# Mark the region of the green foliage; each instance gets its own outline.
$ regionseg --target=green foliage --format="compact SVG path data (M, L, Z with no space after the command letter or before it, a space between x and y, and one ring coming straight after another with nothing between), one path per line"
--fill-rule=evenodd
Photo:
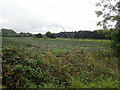
M111 39L111 35L112 31L111 29L110 31L105 29L101 30L89 31L84 30L86 31L80 31L76 32L78 31L72 32L65 32L55 33L57 34L53 33L49 32L49 31L45 33L47 34L43 35L40 33L32 35L31 33L26 33L22 32L20 33L16 33L15 31L7 29L2 29L3 33L2 31L2 36L5 37L11 37L9 36L14 37L28 37L43 38L48 38L55 39L56 37L65 38L81 38L86 39L84 38L88 39L86 38L95 39Z
M27 33L21 32L20 34L19 32L17 36L20 37L32 37L32 34L31 33Z
M5 85L9 88L22 88L28 85L28 82L25 81L31 81L32 86L33 84L32 85L33 81L35 85L37 84L41 86L42 86L42 83L47 82L47 80L46 73L48 73L44 71L44 67L40 67L46 64L40 60L42 59L35 60L33 60L37 58L35 58L31 55L29 53L23 52L23 50L19 48L13 47L14 48L3 49L3 59L2 57L3 61L3 81L2 79L3 85ZM30 59L34 59L30 61L29 61Z
M100 16L104 13L102 11L95 11L95 12L97 15L98 18Z
M39 34L35 34L34 37L37 38L43 38L42 34L40 32Z
M116 30L115 32L114 30L113 36L112 47L114 48L115 52L115 54L119 57L120 57L119 53L120 55L120 30Z
M1 29L2 35L2 37L32 37L32 34L30 33L26 33L20 32L22 33L17 33L11 29Z
M118 57L120 56L119 54L120 52L120 13L119 15L120 11L120 1L118 0L104 0L99 3L97 3L97 6L101 7L101 11L95 11L98 13L95 13L99 16L102 16L103 18L104 19L97 24L104 27L102 28L110 28L111 26L115 28L114 30L115 30L112 36L113 41L112 46L114 50ZM111 25L111 20L114 24L115 25Z
M17 33L11 29L1 29L2 34L3 38L5 36L17 36Z
M64 38L78 38L89 39L87 38L92 39L111 39L111 36L112 30L103 29L101 30L90 31L84 30L85 31L80 31L76 32L78 31L72 32L61 32L56 34L57 37Z
M93 84L93 83L88 84L88 87L92 88L90 87L101 88L117 88L118 86L118 81L116 80L112 80L109 78L108 80L104 81L105 80L99 81L97 82Z
M117 59L111 51L110 47L106 46L102 49L101 46L101 42L105 42L109 44L109 41L94 40L90 40L86 39L86 40L77 39L73 41L64 39L47 39L27 38L10 38L12 37L6 38L4 36L3 41L3 51L2 55L3 59L2 61L3 75L3 79L2 81L4 86L8 88L16 88L14 89L23 88L117 88L118 82L118 61ZM81 48L81 46L85 46L84 45L90 48L87 49L85 48ZM97 48L99 49L92 49L93 45L95 48L99 47ZM29 46L27 45L30 44Z
M103 20L99 22L98 26L99 25L104 27L102 28L106 28L112 26L110 22L112 21L113 22L117 21L118 22L120 18L119 13L120 8L119 5L120 1L118 0L105 0L101 1L95 5L101 8L101 11L96 11L96 13L98 17L101 16L103 17Z
M118 81L117 80L113 81L115 80L109 80L109 79L106 81L102 80L104 81L99 81L95 83L84 84L84 83L77 81L72 81L70 87L71 88L117 88L118 86Z
M48 31L47 33L46 31L46 36L49 38L56 38L56 34L54 33L52 33Z
M84 83L77 81L72 81L71 84L70 88L87 88L87 87Z

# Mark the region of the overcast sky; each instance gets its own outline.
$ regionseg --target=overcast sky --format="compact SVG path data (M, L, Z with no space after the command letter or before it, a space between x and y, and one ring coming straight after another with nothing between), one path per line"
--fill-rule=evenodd
M100 28L101 27L97 27L96 24L99 20L96 16L95 12L96 8L95 4L100 0L0 0L0 28L4 28L13 29L17 32L24 32L39 33L43 33L43 34L48 31L50 31L54 33L64 31L62 28L62 26L65 30L66 31L70 31L89 30L95 30Z

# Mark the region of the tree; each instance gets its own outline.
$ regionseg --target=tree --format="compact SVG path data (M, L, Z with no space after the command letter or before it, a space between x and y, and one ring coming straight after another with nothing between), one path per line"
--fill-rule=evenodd
M32 34L27 32L28 33L22 32L20 32L19 35L21 37L32 37Z
M50 38L56 38L56 34L54 33L52 33L48 31L46 34L47 37Z
M115 51L118 57L119 56L120 57L119 53L120 55L120 1L118 0L101 0L101 2L96 4L96 6L97 6L101 7L101 11L96 11L96 13L98 17L101 16L103 17L103 20L97 23L99 24L96 24L104 27L102 28L110 28L111 26L114 27L114 33L112 35L113 43L112 41L112 46ZM114 26L113 24L114 22Z
M46 32L46 36L49 37L51 36L51 32L47 31L49 32Z
M35 34L34 37L37 38L43 38L42 34L40 32L39 34Z

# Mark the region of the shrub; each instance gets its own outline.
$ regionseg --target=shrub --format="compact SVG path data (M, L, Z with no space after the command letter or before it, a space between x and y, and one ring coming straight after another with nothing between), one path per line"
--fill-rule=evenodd
M2 58L3 56L3 62L2 66L3 70L3 77L2 81L3 85L7 86L7 88L14 88L14 89L26 87L28 86L29 87L34 87L39 86L43 87L43 83L46 83L50 80L48 80L46 67L47 66L43 60L40 59L42 58L38 58L38 60L33 60L35 59L34 56L33 56L28 53L24 51L20 48L14 47L10 48L3 49L3 53ZM31 59L30 57L31 55ZM44 64L45 66L43 66ZM32 86L29 86L30 85Z

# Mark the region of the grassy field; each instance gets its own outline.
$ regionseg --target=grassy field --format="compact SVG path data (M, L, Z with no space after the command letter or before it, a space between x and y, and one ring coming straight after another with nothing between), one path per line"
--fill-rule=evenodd
M117 88L118 86L118 58L115 57L112 50L110 47L111 40L104 40L82 39L63 39L59 38L55 39L40 39L36 38L18 37L4 37L2 38L3 44L2 42L3 52L3 85L4 87L15 88Z

